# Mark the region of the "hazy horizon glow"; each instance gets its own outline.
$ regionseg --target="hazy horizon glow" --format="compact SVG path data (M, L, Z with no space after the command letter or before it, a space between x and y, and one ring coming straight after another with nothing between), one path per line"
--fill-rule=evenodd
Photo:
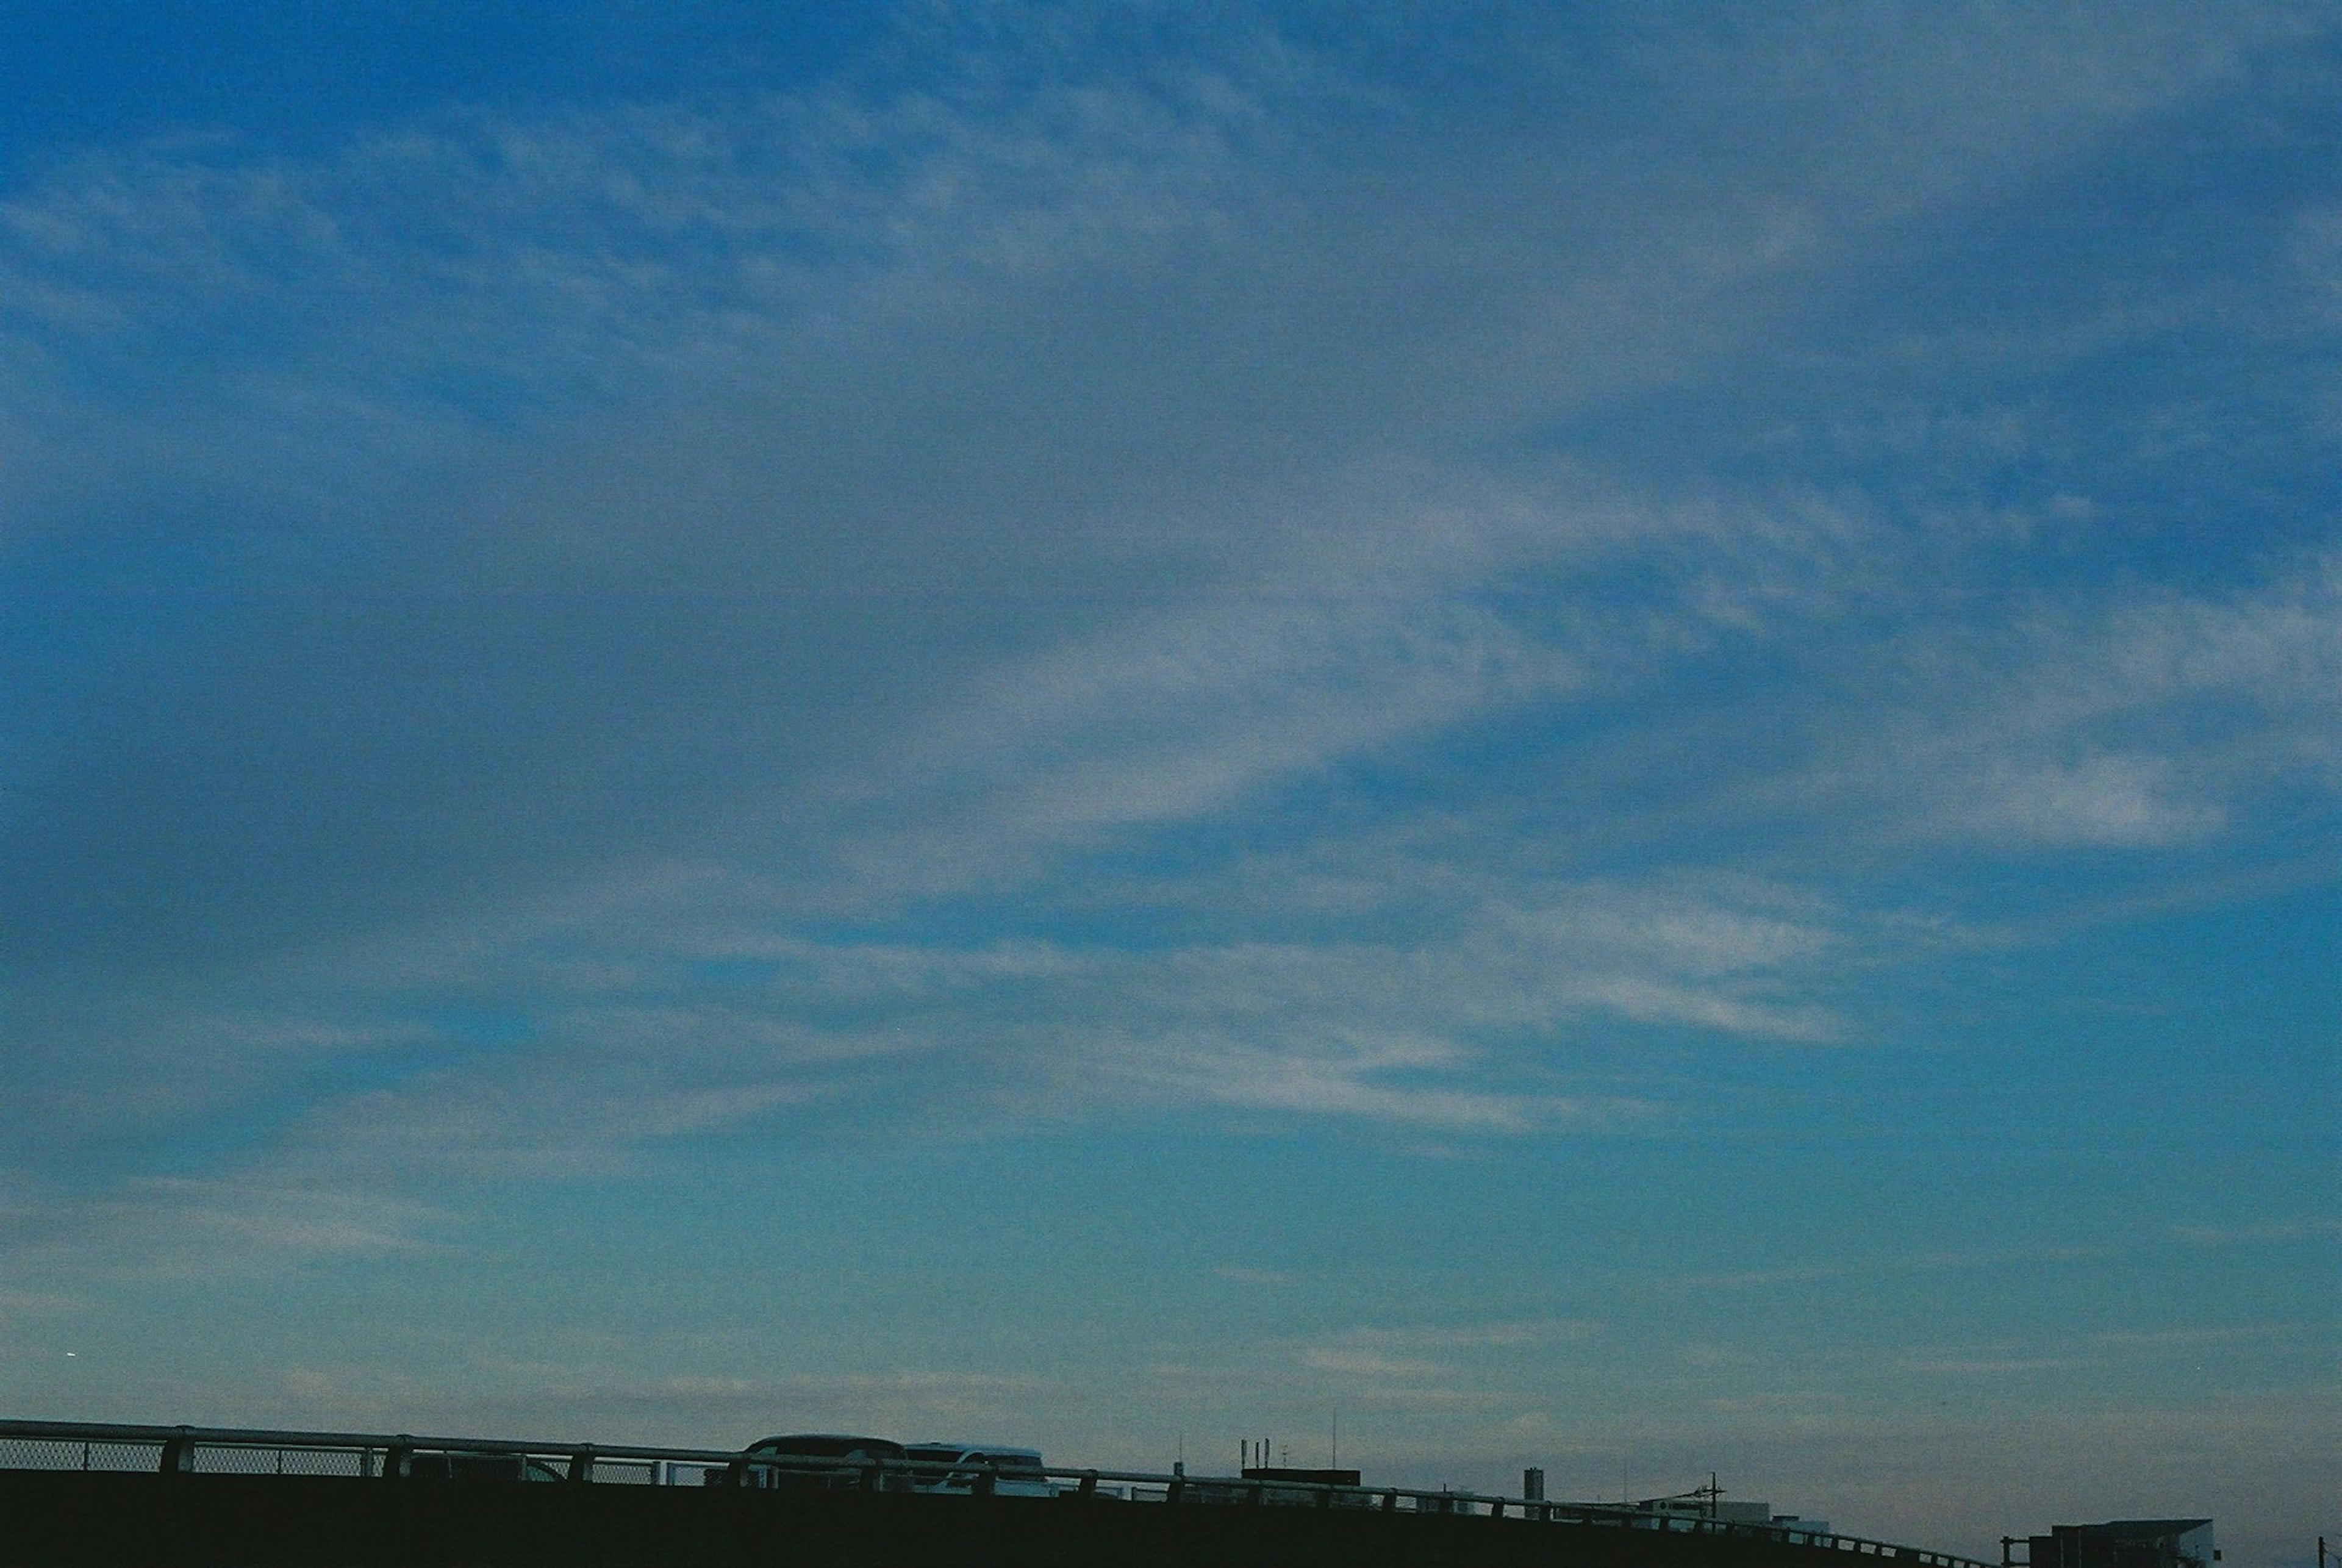
M1020 1442L1102 1465L1207 1462L1265 1433L1315 1463L1338 1410L1345 1457L1387 1481L1655 1494L1705 1479L1859 1533L1989 1556L1998 1535L2123 1514L2215 1515L2230 1568L2305 1563L2342 1490L2342 552L2335 484L2342 415L2342 12L2329 5L1428 10L1393 21L1315 7L920 7L819 25L712 1L649 15L615 1L461 18L425 7L26 7L0 19L0 1402L5 1414L729 1442L810 1426Z

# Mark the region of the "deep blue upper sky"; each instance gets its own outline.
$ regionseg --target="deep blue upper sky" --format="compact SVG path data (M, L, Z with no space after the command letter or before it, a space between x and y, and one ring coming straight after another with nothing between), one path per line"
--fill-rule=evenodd
M1266 1431L1310 1460L1329 1417L1379 1478L1496 1485L1539 1463L1560 1494L1659 1493L1705 1477L1856 1530L1973 1552L2056 1521L2210 1513L2237 1568L2303 1562L2337 1473L2342 594L2335 454L2342 425L2342 12L2325 6L1608 10L1074 6L831 8L17 5L0 15L0 1399L7 1413L731 1442L795 1426L1022 1441L1104 1463L1217 1455Z
M231 136L268 151L317 154L365 131L386 129L453 108L492 105L508 112L541 112L616 98L675 99L804 88L836 72L888 30L879 9L706 3L480 5L423 4L146 4L101 2L75 6L15 5L0 15L0 137L13 178L71 151L205 136Z

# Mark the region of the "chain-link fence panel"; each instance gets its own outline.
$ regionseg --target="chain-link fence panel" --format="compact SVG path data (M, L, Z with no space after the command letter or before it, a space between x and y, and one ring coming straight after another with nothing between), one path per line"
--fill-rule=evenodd
M637 1484L655 1484L659 1479L657 1464L654 1462L620 1461L597 1458L593 1467L593 1480L598 1483Z
M225 1474L264 1474L281 1473L282 1451L233 1446L197 1444L189 1452L187 1467L192 1473Z
M152 1443L54 1440L50 1439L0 1439L0 1468L12 1469L119 1471L156 1471L159 1467L162 1445Z
M360 1451L310 1448L268 1448L219 1444L198 1444L192 1449L190 1469L198 1473L263 1474L356 1477L369 1473Z

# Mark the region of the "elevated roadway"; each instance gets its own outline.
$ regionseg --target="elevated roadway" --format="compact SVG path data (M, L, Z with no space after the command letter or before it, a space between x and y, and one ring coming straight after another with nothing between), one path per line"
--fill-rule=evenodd
M1887 1558L1909 1568L1990 1568L1969 1559L1860 1538L1494 1494L1122 1472L1051 1469L1052 1496L922 1491L916 1466L748 1459L736 1452L381 1434L152 1427L0 1421L0 1568L1872 1568L1858 1560Z

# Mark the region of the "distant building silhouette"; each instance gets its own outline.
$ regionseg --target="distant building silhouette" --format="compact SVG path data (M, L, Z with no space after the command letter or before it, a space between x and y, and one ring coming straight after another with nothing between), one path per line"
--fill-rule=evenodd
M2031 1568L2210 1568L2221 1559L2214 1541L2213 1520L2200 1518L2108 1521L2102 1523L2054 1526L2049 1534L2028 1537Z

